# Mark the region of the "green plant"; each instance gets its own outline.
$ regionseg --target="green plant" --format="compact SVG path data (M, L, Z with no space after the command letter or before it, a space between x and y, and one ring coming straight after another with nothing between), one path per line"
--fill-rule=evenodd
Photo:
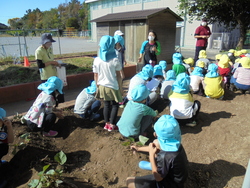
M31 188L35 188L52 187L58 187L59 185L59 184L63 183L62 178L63 180L62 175L63 171L60 167L60 166L56 169L55 170L53 169L48 170L48 169L50 166L50 164L43 166L43 170L40 172L38 174L40 178L38 179L34 179L27 185ZM63 165L67 160L67 158L63 151L61 151L55 155L54 158L55 161L58 162L59 165Z
M135 142L135 139L131 137L128 137L128 141L127 141L121 144L124 146L128 146L134 143L139 146L144 146L149 139L150 138L144 137L146 136L139 135L139 141L137 142Z
M20 137L23 141L19 143L12 145L10 146L14 146L14 148L12 152L13 156L14 155L16 154L18 150L24 149L26 147L30 140L30 133L26 133L20 136Z

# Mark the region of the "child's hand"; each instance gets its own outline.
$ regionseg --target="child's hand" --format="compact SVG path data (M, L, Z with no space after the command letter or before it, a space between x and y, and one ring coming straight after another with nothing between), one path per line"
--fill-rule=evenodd
M153 156L151 155L155 156L155 154L156 154L158 150L154 143L150 143L149 146L149 155L150 155Z
M132 147L131 145L131 149L137 151L138 151L138 147L133 145Z

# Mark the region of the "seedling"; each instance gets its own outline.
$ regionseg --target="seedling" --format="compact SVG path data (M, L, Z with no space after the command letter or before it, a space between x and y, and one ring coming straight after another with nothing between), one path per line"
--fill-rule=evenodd
M63 183L63 179L62 175L63 171L60 167L54 170L55 169L52 169L48 170L48 169L50 166L50 164L44 166L42 171L38 173L38 174L40 178L38 179L31 180L31 182L27 185L31 188L35 188L50 187L58 187L59 185L59 184ZM67 160L67 158L63 151L61 151L55 155L54 158L55 161L58 162L59 165L63 165Z

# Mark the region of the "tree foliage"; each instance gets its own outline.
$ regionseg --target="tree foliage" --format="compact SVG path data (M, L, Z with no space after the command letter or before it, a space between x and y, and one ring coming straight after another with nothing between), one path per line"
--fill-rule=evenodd
M237 46L238 48L242 48L245 40L246 40L246 34L248 29L250 29L250 0L195 0L178 0L179 4L179 9L182 15L188 14L190 16L190 20L196 19L200 19L202 17L207 17L210 23L218 23L225 26L229 30L239 27L240 31L240 37L239 42Z
M82 4L77 0L72 0L67 3L59 4L57 8L53 8L49 10L43 12L38 9L40 8L33 9L35 10L28 9L22 18L13 18L8 20L8 24L10 25L11 29L54 29L60 28L58 29L64 29L69 25L74 28L78 30L87 29L88 17L88 7L86 3L84 1Z

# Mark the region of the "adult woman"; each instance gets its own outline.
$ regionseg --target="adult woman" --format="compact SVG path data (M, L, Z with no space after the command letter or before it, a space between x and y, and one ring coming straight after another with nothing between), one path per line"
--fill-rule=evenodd
M122 87L121 83L121 75L122 67L117 58L115 50L115 39L110 36L106 35L101 38L99 45L100 47L99 56L94 59L93 65L94 79L97 85L98 90L97 91L96 98L100 98L104 100L104 109L103 111L104 119L106 123L104 129L110 131L117 130L115 123L117 116L119 106L118 102L122 102L122 98L121 93L119 89Z
M143 53L144 55L144 65L149 64L151 64L153 67L157 62L157 54L158 56L161 52L161 47L156 34L153 30L150 30L148 36L148 40L144 41L142 44L140 51L140 55L138 59L138 62L141 62L142 58Z
M56 61L54 61L53 49L51 48L52 44L52 42L56 42L56 41L52 39L52 35L49 33L43 33L41 37L41 43L42 45L37 48L35 52L35 58L40 72L40 76L42 83L46 82L50 76L57 76L57 73L56 66L59 66L60 68L60 64Z

